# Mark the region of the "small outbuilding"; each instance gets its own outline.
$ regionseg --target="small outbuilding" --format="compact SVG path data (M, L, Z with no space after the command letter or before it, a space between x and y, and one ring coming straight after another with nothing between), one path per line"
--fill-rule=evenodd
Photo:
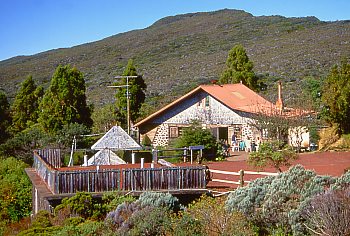
M83 164L82 166L88 166L107 165L115 165L126 164L126 162L122 159L119 156L109 149L104 149L99 151L94 155L87 161L87 164Z
M127 163L112 151L125 150L139 150L143 148L131 137L119 126L113 126L110 130L93 145L91 147L92 150L100 150L82 165L84 166L101 165L116 165L125 164Z

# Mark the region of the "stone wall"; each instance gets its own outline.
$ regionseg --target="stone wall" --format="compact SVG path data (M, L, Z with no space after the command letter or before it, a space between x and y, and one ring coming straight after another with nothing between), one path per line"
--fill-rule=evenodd
M146 131L144 134L146 134L151 138L153 146L166 146L169 142L169 126L186 126L191 124L193 120L197 120L206 125L213 126L223 126L230 127L233 125L245 125L249 120L249 114L242 112L234 111L211 96L204 92L196 94L173 107L163 114L159 116L152 121L153 124L160 124L157 128L154 134L154 129ZM231 137L229 133L229 138Z

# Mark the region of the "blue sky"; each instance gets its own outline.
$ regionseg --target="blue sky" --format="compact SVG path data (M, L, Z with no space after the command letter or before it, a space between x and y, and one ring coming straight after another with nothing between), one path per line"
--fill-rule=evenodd
M222 0L174 0L170 1L160 0L149 0L145 1L137 0L122 1L118 0L0 0L0 60L20 55L30 55L53 49L69 47L102 39L115 34L135 29L141 29L149 26L157 20L166 16L195 12L212 11L226 8L243 10L256 16L267 15L279 15L290 17L315 16L321 20L327 21L344 20L350 20L350 0L327 1L323 0Z

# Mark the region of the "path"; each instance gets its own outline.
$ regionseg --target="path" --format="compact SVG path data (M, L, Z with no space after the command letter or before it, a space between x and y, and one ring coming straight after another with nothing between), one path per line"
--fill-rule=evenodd
M303 153L299 155L299 159L291 163L294 165L299 164L303 165L307 169L314 170L317 174L322 175L341 176L344 172L346 168L350 168L350 152L316 152L314 153ZM234 152L231 157L228 158L227 161L219 162L213 162L207 163L210 169L213 169L226 171L237 172L240 170L258 171L258 170L248 165L246 161L248 154L244 152ZM238 186L230 184L214 182L210 181L208 185L209 188L235 188ZM239 177L238 176L234 176L219 174L214 173L212 177L216 179L220 179L234 181L238 181ZM257 175L245 175L244 178L245 181L249 181L265 176ZM274 168L269 167L259 171L272 172L277 172ZM284 171L289 169L285 167L281 169Z

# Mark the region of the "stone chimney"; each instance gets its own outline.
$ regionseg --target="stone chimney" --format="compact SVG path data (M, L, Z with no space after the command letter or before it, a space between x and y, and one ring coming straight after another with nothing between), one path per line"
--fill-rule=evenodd
M278 97L276 103L277 108L281 111L282 111L284 106L283 107L282 92L282 84L280 80L278 83Z

